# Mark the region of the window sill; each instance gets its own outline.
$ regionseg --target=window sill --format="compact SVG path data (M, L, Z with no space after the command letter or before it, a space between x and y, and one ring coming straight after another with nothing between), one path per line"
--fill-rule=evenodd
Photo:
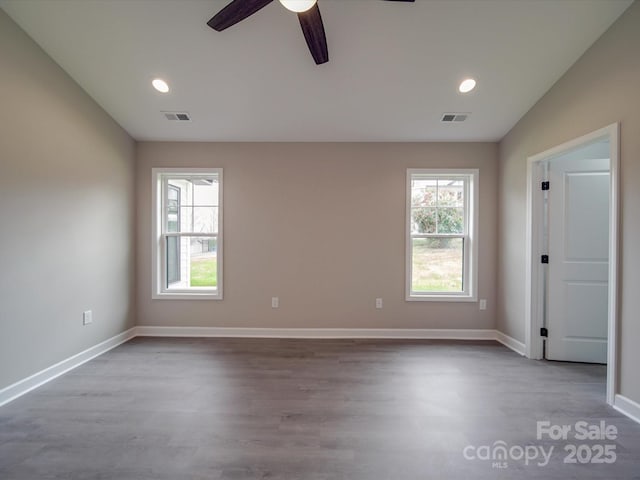
M152 299L157 300L222 300L222 293L193 293L155 293L152 295Z
M431 302L477 302L477 296L459 295L439 295L435 294L433 295L410 295L406 297L405 301L416 301L420 302L424 301Z

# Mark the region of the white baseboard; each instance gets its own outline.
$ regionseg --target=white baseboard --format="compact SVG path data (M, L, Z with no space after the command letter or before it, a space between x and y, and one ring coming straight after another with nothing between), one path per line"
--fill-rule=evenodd
M637 422L640 423L640 404L620 394L616 394L614 398L614 402L613 407L620 412Z
M1 406L13 400L71 370L108 351L136 336L135 327L134 327L66 359L40 371L0 390L0 406Z
M222 327L175 327L153 326L137 326L137 336L162 337L233 337L256 338L306 338L329 339L435 339L460 340L496 340L496 331L489 329L356 329L334 328L244 328Z
M494 340L502 344L520 355L525 356L526 349L524 344L509 336L499 331L491 329L357 329L335 328L245 328L223 327L176 327L154 326L137 326L137 336L160 337L226 337L249 338L278 338L357 339L430 339L453 340Z
M495 332L495 340L514 351L522 356L526 356L526 348L525 344L497 330Z

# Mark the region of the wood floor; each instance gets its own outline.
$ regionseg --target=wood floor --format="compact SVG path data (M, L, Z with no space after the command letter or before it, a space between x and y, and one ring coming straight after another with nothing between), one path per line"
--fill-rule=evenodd
M5 406L0 409L0 480L79 479L183 480L248 479L369 480L476 479L640 479L640 426L605 405L605 366L530 361L493 342L136 338ZM536 440L536 422L546 420L554 424L573 424L581 419L597 425L601 420L619 429L615 441ZM464 457L482 456L480 447L502 441L511 447L555 447L547 467L510 458L505 463ZM615 464L564 464L565 444L615 444Z

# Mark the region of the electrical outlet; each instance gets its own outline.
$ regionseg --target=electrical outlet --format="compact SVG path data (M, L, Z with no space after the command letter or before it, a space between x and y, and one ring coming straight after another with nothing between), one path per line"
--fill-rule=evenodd
M92 311L90 310L83 312L83 325L88 325L92 323L93 323L92 315Z
M378 309L382 309L383 307L383 302L382 298L376 298L375 305L377 310Z
M480 299L479 304L479 309L482 310L486 310L487 306L487 302L486 299Z
M272 299L271 304L272 308L279 308L279 297L272 297Z

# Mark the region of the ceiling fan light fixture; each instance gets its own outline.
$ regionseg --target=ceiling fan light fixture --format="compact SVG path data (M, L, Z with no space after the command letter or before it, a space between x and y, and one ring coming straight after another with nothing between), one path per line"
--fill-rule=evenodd
M289 10L295 12L299 13L304 12L312 8L316 4L317 0L279 0L282 5Z
M157 78L152 81L152 85L158 92L163 93L168 93L170 89L169 86L166 81L163 80L159 78Z
M459 92L462 93L468 93L472 91L476 86L476 80L472 78L467 78L460 83L459 88Z

